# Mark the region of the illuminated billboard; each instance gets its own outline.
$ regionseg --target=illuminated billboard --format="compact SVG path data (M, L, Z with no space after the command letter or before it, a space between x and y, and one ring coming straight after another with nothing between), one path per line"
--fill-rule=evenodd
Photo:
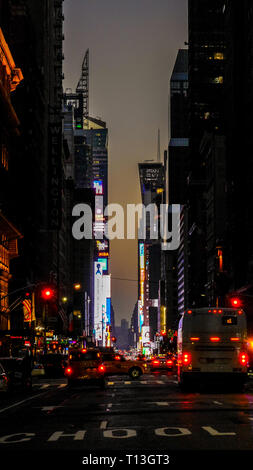
M93 183L93 187L95 190L96 195L103 195L103 184L102 180L95 180Z
M102 315L103 293L102 284L103 272L101 264L102 263L96 262L94 264L94 321L95 339L99 341L103 340L102 339Z
M144 291L145 273L145 258L144 243L140 243L139 246L139 254L140 260L139 258L140 276L139 275L140 282L140 295L141 305L144 306Z
M107 330L107 326L111 319L111 275L104 275L104 264L99 260L94 263L94 321L95 339L100 342L105 346L106 344ZM108 260L101 260L106 261Z
M100 263L103 271L107 271L108 269L108 259L106 258L98 258L97 262Z

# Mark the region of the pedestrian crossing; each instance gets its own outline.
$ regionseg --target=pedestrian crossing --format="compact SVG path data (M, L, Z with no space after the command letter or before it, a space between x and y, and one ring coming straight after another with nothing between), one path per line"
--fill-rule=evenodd
M106 387L121 386L127 386L131 387L136 386L153 386L158 385L162 386L170 384L177 384L175 377L171 376L163 376L158 379L155 377L146 375L146 376L136 380L128 380L122 377L110 377L106 379ZM33 388L36 388L38 390L47 390L53 388L61 390L61 389L65 389L68 385L66 382L62 383L58 381L51 381L49 382L33 383Z

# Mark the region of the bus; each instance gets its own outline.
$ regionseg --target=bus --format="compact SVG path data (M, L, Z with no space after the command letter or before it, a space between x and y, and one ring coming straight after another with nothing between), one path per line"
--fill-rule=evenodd
M189 389L190 385L206 382L210 383L223 382L230 383L232 387L241 391L247 379L248 358L247 349L247 330L246 315L242 309L230 308L208 308L189 309L184 312L178 326L177 348L178 356L178 382L181 389Z

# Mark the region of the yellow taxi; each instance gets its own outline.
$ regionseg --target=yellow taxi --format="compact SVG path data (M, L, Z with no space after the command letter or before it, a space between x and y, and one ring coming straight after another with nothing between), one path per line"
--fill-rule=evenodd
M148 365L145 361L132 360L128 360L122 355L116 353L108 352L102 352L102 361L105 368L105 376L114 375L129 375L133 379L138 379L142 374L149 373L150 369Z
M76 349L70 350L68 358L68 362L65 371L65 375L68 379L68 386L74 385L80 383L92 383L96 384L100 386L100 388L104 388L105 384L105 367L102 362L101 353L95 349Z

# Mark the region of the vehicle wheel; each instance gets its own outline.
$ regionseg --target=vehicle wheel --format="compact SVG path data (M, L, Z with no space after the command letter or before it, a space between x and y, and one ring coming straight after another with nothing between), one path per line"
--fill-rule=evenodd
M180 377L178 381L178 385L181 391L184 392L189 392L191 387L190 388L190 384L189 381L187 381L181 377Z
M133 379L138 379L142 374L141 369L137 367L133 367L133 368L129 370L129 376Z
M68 379L68 386L71 387L75 384L75 381L72 379Z
M32 379L30 377L26 377L28 378L24 379L23 384L23 388L26 392L30 393L32 390Z
M105 379L103 378L104 379L99 379L99 386L101 390L105 390Z
M233 387L233 391L236 393L243 393L245 390L245 384L241 383L237 383L239 384L235 384Z

